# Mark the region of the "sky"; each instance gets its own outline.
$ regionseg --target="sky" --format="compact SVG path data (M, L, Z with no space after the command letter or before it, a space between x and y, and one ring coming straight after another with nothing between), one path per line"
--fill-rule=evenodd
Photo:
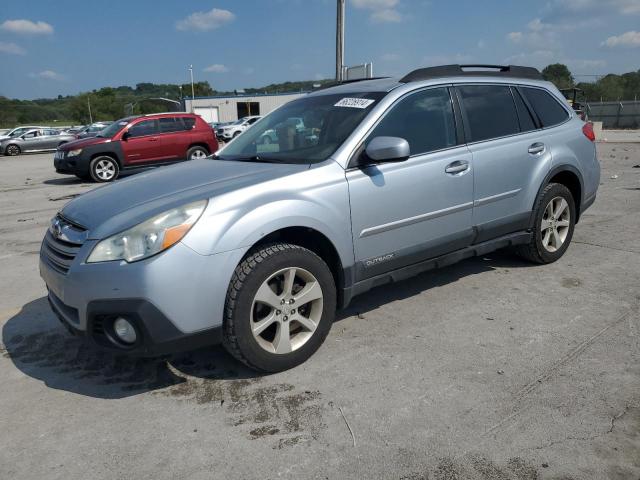
M134 85L139 82L188 83L190 64L196 81L206 80L217 90L228 90L263 86L274 82L328 78L335 75L335 32L336 0L112 0L100 2L89 0L31 0L27 2L3 0L0 12L0 95L12 98L31 99L73 94L106 86ZM640 70L640 0L346 0L345 64L354 65L373 61L375 76L401 75L421 66L455 63L521 64L542 67L555 62L566 63L575 75L596 75Z

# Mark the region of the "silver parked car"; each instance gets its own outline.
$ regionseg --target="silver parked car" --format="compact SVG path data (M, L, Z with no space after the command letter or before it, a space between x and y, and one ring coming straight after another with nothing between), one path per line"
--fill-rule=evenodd
M0 141L4 140L8 138L18 137L23 134L31 130L36 129L44 129L49 128L44 126L22 126L11 129L0 135Z
M280 371L302 363L320 347L331 327L337 309L368 289L504 247L514 247L525 260L544 265L560 259L569 246L577 222L596 197L600 175L592 126L578 118L556 88L531 67L467 68L455 65L415 70L401 79L377 79L343 84L301 97L272 112L209 159L197 160L122 180L74 199L55 216L42 244L39 268L47 286L50 306L66 326L101 346L123 352L154 354L221 342L237 359L260 371ZM265 145L260 140L265 132L281 128L275 143ZM316 133L313 137L296 128L297 118Z
M0 154L12 156L27 152L35 152L56 150L59 146L76 139L75 135L63 133L58 130L47 128L38 128L29 130L21 135L13 137L0 141Z

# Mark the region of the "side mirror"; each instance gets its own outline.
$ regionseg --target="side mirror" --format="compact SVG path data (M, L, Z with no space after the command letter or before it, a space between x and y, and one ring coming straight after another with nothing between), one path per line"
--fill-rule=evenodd
M366 148L364 158L358 161L359 165L363 165L369 163L376 163L399 162L406 161L410 156L410 148L409 143L405 139L398 137L392 137L380 136L371 140Z
M128 131L127 131L123 133L121 138L123 141L127 141L131 136L130 132Z

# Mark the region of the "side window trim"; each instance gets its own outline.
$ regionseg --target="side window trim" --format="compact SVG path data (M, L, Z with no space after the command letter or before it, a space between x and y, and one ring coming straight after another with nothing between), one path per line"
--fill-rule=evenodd
M414 158L457 148L461 146L465 145L464 137L460 138L459 135L462 129L458 129L458 125L463 126L457 117L456 103L453 98L452 84L448 83L447 84L433 85L410 91L395 100L379 117L376 122L368 131L364 133L360 141L351 154L347 163L347 170L358 168L352 164L363 152L365 143L369 136L386 117L398 104L412 95L420 93L429 90L439 88L447 89L452 105L456 137L456 145L432 151L415 154L411 154L409 158Z
M510 86L510 91L514 104L516 107L516 112L518 120L520 133L529 133L536 130L540 129L537 119L537 115L533 113L529 105L525 101L525 108L528 112L530 116L533 121L536 128L533 130L524 130L521 116L518 107L516 99L516 95L521 99L523 98L517 90L515 86Z
M538 130L543 129L543 126L541 120L533 107L522 91L521 89L522 85L514 85L512 88L516 90L518 94L525 104L533 118L535 123Z

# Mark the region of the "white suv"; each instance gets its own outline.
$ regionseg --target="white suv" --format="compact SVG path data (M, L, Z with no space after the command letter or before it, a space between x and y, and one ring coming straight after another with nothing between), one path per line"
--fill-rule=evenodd
M217 129L216 134L218 140L226 141L227 142L238 136L261 118L261 116L247 116L249 117L244 117L230 124Z

